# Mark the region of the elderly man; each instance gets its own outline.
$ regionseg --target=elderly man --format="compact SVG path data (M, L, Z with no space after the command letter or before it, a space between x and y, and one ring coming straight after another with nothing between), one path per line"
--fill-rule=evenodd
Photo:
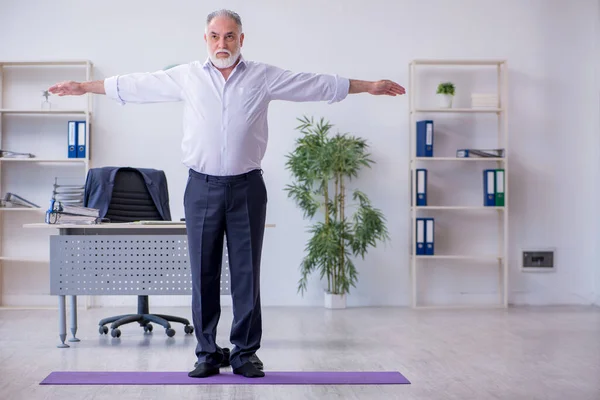
M209 57L204 63L196 61L151 73L136 73L110 77L102 81L82 82L61 82L48 89L57 95L105 94L121 104L178 101L184 101L183 123L182 162L190 171L184 195L184 205L193 285L192 302L192 315L197 340L195 369L187 375L194 377L205 377L218 374L221 366L231 365L234 373L249 377L263 377L262 363L255 354L260 346L262 331L260 293L260 266L267 201L267 191L263 180L261 166L268 139L267 112L271 100L340 102L349 94L366 92L375 95L403 95L404 87L388 80L372 82L348 79L333 75L292 72L259 62L245 60L241 53L244 37L240 15L228 10L220 10L207 15L205 36ZM229 341L235 346L232 351L218 346L214 340L220 315L220 290L221 258L225 234L228 242L233 308L233 322Z

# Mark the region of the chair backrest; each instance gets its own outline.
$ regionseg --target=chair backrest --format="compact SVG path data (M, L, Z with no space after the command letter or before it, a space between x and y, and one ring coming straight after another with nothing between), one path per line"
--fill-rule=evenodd
M105 218L108 218L112 222L130 222L144 220L163 220L145 184L144 179L140 172L132 168L120 168L116 174L111 198Z

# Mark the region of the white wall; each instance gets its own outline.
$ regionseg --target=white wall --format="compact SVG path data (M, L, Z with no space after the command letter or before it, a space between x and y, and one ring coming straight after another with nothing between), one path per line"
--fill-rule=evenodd
M59 59L88 58L95 63L95 79L131 72L156 70L174 63L207 57L202 37L206 13L225 6L240 12L246 29L245 57L295 70L334 73L353 78L369 80L388 78L407 86L408 64L413 58L505 58L510 62L510 238L510 301L517 304L592 303L600 284L600 277L593 284L597 268L597 204L600 140L598 136L598 94L588 83L594 79L594 30L597 26L598 2L594 0L476 1L331 1L303 0L286 4L276 1L157 1L108 1L101 2L39 1L3 2L0 11L0 57L4 59ZM294 148L296 117L305 114L328 118L340 130L368 138L377 166L361 175L360 185L387 217L392 242L370 252L366 261L357 261L361 280L349 298L349 305L407 305L410 301L410 278L408 273L407 112L409 99L354 95L337 105L273 103L270 110L270 142L264 165L270 203L267 221L278 225L266 233L262 279L263 305L322 305L321 289L316 276L303 299L296 292L299 265L308 236L304 232L307 223L283 190L290 176L284 169L285 155ZM161 168L168 174L173 218L183 217L182 196L187 173L180 164L181 104L129 105L122 107L104 97L95 97L93 144L94 166L125 165ZM4 295L47 293L47 273L39 266L5 267ZM518 268L520 249L529 246L556 246L558 271L551 274L522 274ZM443 278L433 289L433 301L449 294L455 299L484 291L490 296L496 288L477 280L466 285ZM39 280L22 282L23 269ZM170 301L187 305L188 299L174 299ZM100 304L114 303L114 299L99 299Z
M595 50L596 58L596 86L598 101L597 117L596 120L598 123L598 129L596 129L596 133L600 133L600 0L597 2L596 23L596 36L595 34L596 42L595 40L596 46ZM595 304L600 306L600 262L595 262L596 270L596 299Z

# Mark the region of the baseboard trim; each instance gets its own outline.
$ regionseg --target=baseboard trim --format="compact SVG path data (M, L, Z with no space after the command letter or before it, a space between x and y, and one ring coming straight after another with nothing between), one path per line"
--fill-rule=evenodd
M58 309L58 296L47 294L2 294L0 301L0 308L5 309ZM77 309L112 307L131 307L135 308L137 305L137 296L133 295L121 296L94 296L82 295L77 297ZM171 296L158 295L149 297L150 307L187 307L191 309L191 296ZM222 295L221 300L221 306L232 306L231 295ZM66 304L68 310L71 306L70 301L67 295Z
M107 307L135 307L137 304L137 296L92 296L90 303L92 307L96 308ZM175 296L155 295L153 296L149 296L149 306L151 310L154 307L187 307L191 309L191 296ZM230 295L223 295L221 298L221 306L229 306L232 304Z
M56 296L46 295L40 295L2 294L1 305L5 308L43 308L58 309L58 299Z

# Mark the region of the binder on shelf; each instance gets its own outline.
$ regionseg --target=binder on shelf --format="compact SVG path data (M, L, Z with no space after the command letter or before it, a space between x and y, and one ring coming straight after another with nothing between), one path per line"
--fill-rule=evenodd
M417 218L416 221L416 242L415 240L416 246L416 255L425 255L425 218Z
M417 189L417 193L416 206L427 206L427 169L416 169L417 180L416 185Z
M68 121L68 158L77 158L77 121Z
M0 208L6 207L7 208L11 207L24 208L40 208L38 205L20 196L10 192L7 192L3 199L0 199Z
M423 120L416 122L416 151L417 157L433 157L434 133L434 125L433 120Z
M456 155L457 158L503 158L505 155L505 149L497 149L458 149Z
M77 145L76 158L86 158L86 121L78 121L77 124L76 134L77 140Z
M492 206L492 207L496 205L496 181L495 183L496 169L487 169L483 171L483 179L484 201L484 206Z
M31 153L18 152L9 150L6 150L0 149L0 158L9 158L13 159L16 158L20 159L27 158L35 158L35 155Z
M495 205L498 206L504 207L505 203L505 182L504 184L505 170L503 169L495 169L495 183L496 181L495 188L496 189L495 196Z
M428 255L434 255L434 218L426 218L425 221L426 224L425 229L425 254Z

